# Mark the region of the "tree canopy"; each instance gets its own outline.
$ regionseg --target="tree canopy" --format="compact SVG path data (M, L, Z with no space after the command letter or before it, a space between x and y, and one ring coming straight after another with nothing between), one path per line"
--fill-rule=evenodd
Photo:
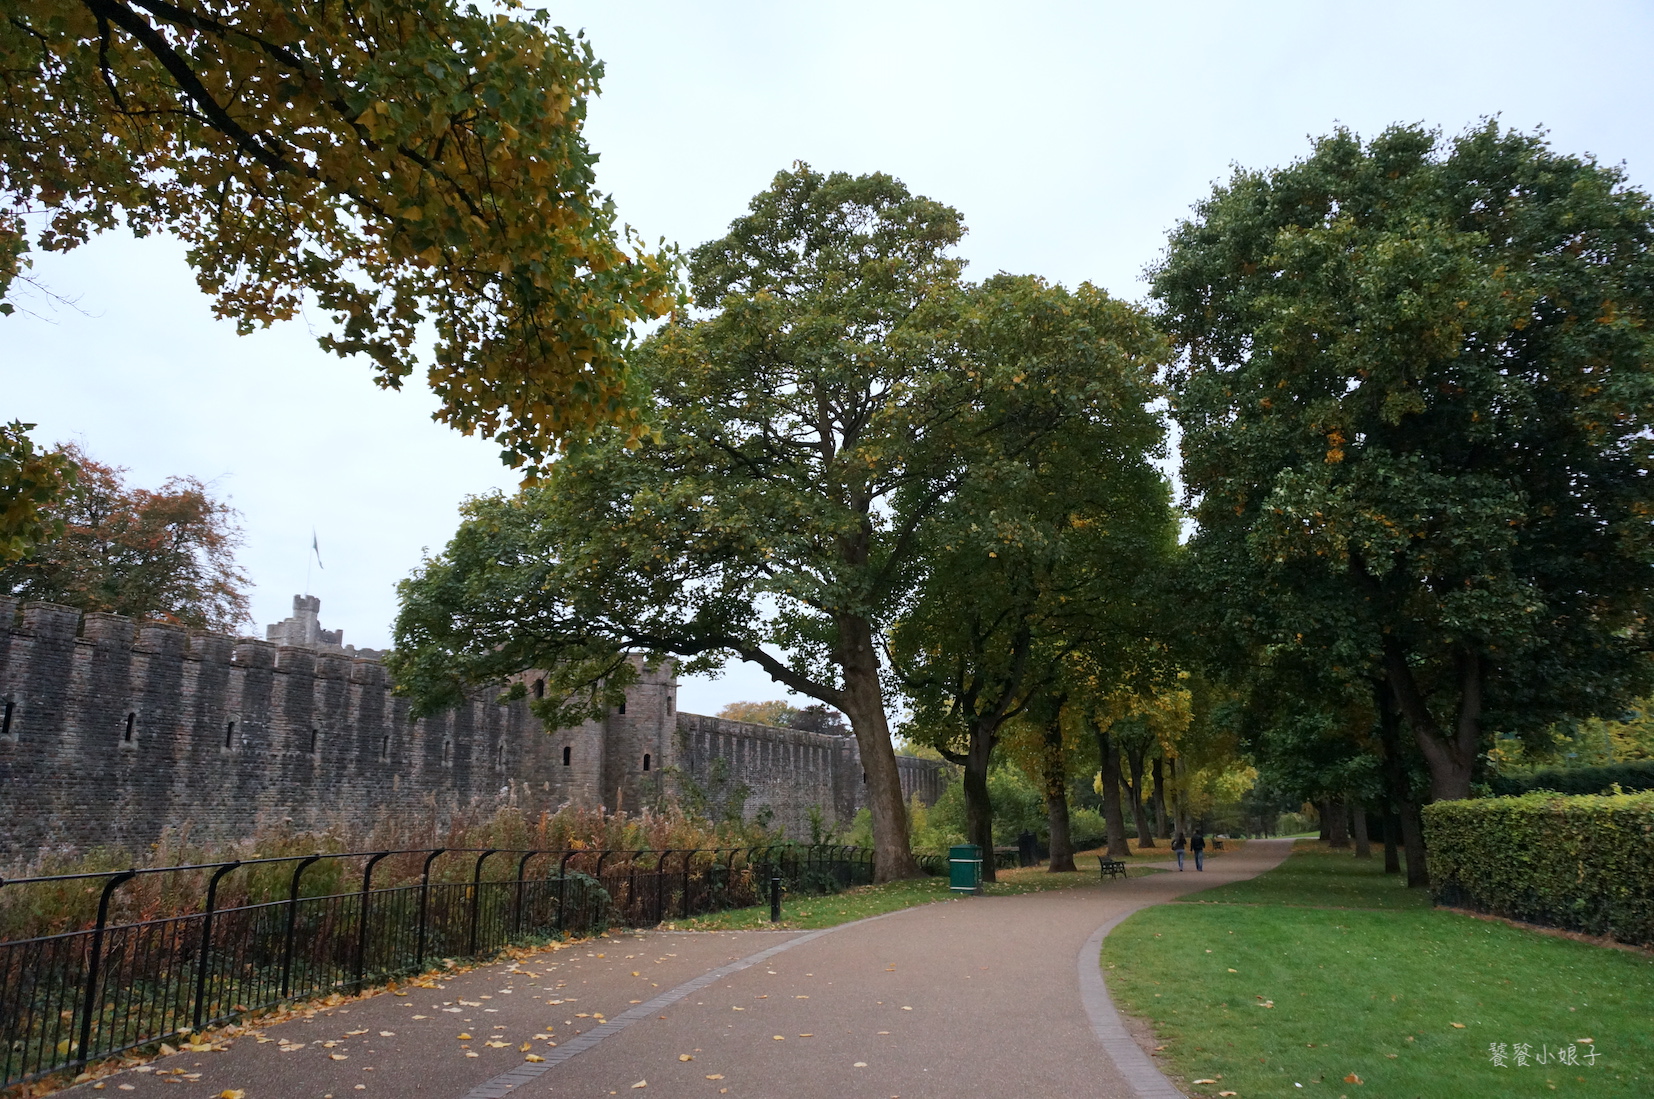
M435 700L450 697L457 680L480 681L526 666L553 668L564 691L600 682L612 691L626 648L681 658L685 670L715 666L730 656L755 663L789 688L845 713L858 740L869 786L880 878L914 874L880 674L881 629L909 584L929 506L952 489L951 479L931 480L921 456L942 425L969 411L975 390L953 347L960 263L947 252L964 231L957 211L912 193L888 175L824 175L801 165L779 174L724 237L695 249L689 266L696 308L644 342L635 358L654 395L653 436L630 449L622 437L576 451L552 467L544 485L515 497L478 500L447 551L405 584L397 629L398 670L409 689Z
M936 447L935 476L950 475L958 486L934 504L924 528L923 571L891 633L892 669L912 703L913 715L903 735L936 748L962 767L970 842L992 846L988 772L1003 725L1066 679L1071 658L1083 652L1111 668L1151 630L1144 578L1166 559L1176 540L1168 486L1150 461L1163 453L1164 424L1151 407L1161 394L1155 380L1168 351L1143 312L1087 284L1070 291L1035 278L998 275L982 283L967 298L966 344L981 393L973 414L953 422L954 440ZM1061 702L1049 707L1051 722L1060 719Z
M61 252L121 223L140 235L164 230L183 240L201 288L242 332L294 317L308 297L334 322L320 343L341 355L366 354L382 385L395 387L422 365L441 403L436 417L462 431L496 438L512 466L541 463L554 445L614 422L635 435L642 423L625 354L633 321L667 313L675 299L671 257L651 253L616 224L612 204L595 189L595 156L582 137L586 106L603 72L588 43L549 24L546 12L485 14L446 0L359 0L351 5L304 0L44 0L8 9L0 30L0 300L25 270L30 247ZM423 365L418 350L424 325L435 335L434 356Z
M37 425L14 422L0 425L0 567L7 566L29 554L38 543L62 534L63 522L57 508L75 484L76 467L71 457L60 450L42 451L28 434Z
M88 611L122 614L137 619L156 619L213 632L232 633L249 623L247 580L234 559L241 540L238 513L195 477L170 477L158 491L128 486L120 469L91 460L72 446L61 451L77 472L73 484L40 512L55 531L40 540L25 557L0 565L0 593L26 600L43 600Z
M1277 171L1239 171L1176 230L1152 283L1166 325L1186 355L1174 378L1175 413L1183 431L1184 476L1198 525L1193 554L1221 631L1246 639L1251 661L1311 660L1348 681L1377 680L1380 707L1396 707L1429 765L1434 798L1467 797L1488 728L1536 729L1564 715L1612 710L1646 681L1654 366L1654 208L1613 169L1553 152L1542 139L1487 125L1449 141L1420 127L1396 126L1367 144L1344 130L1316 142L1309 157Z

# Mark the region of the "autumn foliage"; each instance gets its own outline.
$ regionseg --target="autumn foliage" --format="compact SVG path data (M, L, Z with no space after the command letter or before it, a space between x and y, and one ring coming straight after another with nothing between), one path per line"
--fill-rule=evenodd
M421 364L415 335L427 324L436 338L427 378L441 401L437 417L464 432L499 438L510 464L537 463L552 445L602 423L637 424L623 354L633 320L663 314L673 303L670 266L615 226L612 207L594 187L595 160L582 135L585 107L603 72L588 43L548 23L546 15L486 14L442 0L363 0L345 5L303 0L43 0L9 8L0 37L0 300L27 266L30 247L62 252L123 223L138 235L165 231L185 241L201 287L242 332L294 317L308 299L334 322L320 343L336 353L369 355L382 385L395 388Z
M61 452L79 472L73 487L42 510L42 519L59 531L20 559L0 566L0 594L67 605L84 611L122 614L138 620L152 619L228 634L250 623L246 590L249 583L233 557L242 540L235 509L212 495L208 486L194 477L171 477L156 491L126 485L122 468L98 464L70 445Z

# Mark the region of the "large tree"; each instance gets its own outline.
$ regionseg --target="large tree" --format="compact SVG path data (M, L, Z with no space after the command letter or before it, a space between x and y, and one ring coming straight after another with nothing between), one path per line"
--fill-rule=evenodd
M1645 680L1649 581L1654 328L1654 208L1613 169L1553 152L1542 138L1508 132L1491 123L1449 142L1419 127L1394 127L1367 145L1344 130L1317 141L1310 156L1279 171L1239 171L1176 230L1152 284L1166 324L1187 356L1173 379L1187 485L1199 529L1193 545L1218 624L1275 657L1292 648L1351 682L1378 680L1380 710L1394 706L1429 765L1433 798L1467 797L1487 727L1513 730L1619 707Z
M884 630L921 566L925 525L958 483L957 471L934 476L931 437L953 439L952 422L975 415L981 388L959 347L960 265L948 252L964 231L957 211L915 195L889 176L824 175L801 165L779 174L724 237L694 250L689 267L697 312L677 319L641 346L637 364L654 388L654 434L632 447L619 435L556 462L543 484L516 497L476 500L448 550L404 584L394 663L406 688L439 703L460 687L531 666L553 670L559 695L601 682L610 691L626 675L625 649L682 659L684 670L716 666L730 656L755 663L785 686L846 714L860 748L874 824L877 875L882 880L915 875L880 671Z
M1060 725L1064 671L1073 653L1128 648L1149 629L1145 579L1165 561L1176 538L1168 487L1151 460L1164 453L1164 423L1151 406L1161 394L1154 380L1167 349L1142 312L1087 284L1071 291L1029 277L999 276L988 280L968 298L965 349L982 394L973 412L934 434L924 459L934 477L957 485L941 499L899 500L898 508L925 507L924 569L892 633L892 668L914 705L907 733L962 766L968 841L992 847L992 816L987 774L1004 724L1039 698L1048 698L1036 722L1042 730ZM1061 775L1041 765L1049 785Z
M585 109L603 71L586 42L548 24L546 14L486 13L445 0L35 0L6 8L0 30L0 300L27 266L28 248L65 251L122 222L139 235L165 230L185 241L201 287L242 332L295 316L308 296L334 323L322 346L372 358L381 384L395 388L418 367L421 325L436 335L428 380L441 401L437 417L463 431L497 437L511 464L539 463L553 443L612 421L640 428L625 352L631 321L665 313L672 303L671 268L616 228L612 206L594 187L595 160L582 135Z
M195 477L171 477L156 491L129 486L122 475L127 471L90 460L72 446L60 452L77 471L73 484L40 512L52 531L20 559L0 564L0 593L30 600L43 600L89 611L116 613L139 619L159 619L198 629L229 633L249 623L247 581L235 562L235 551L242 541L237 512Z

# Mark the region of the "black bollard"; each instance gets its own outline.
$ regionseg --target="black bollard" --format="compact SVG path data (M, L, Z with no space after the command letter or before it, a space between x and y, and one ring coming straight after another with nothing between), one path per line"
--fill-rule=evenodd
M779 922L781 915L781 877L777 874L770 879L770 903L771 913L770 917L772 922Z

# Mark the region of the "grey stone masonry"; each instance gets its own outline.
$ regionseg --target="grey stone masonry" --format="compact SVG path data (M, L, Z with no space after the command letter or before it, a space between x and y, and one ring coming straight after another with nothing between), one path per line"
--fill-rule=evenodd
M296 597L294 617L268 640L232 639L38 602L24 605L0 597L0 875L16 874L46 853L79 854L100 846L140 852L170 830L206 844L244 839L261 825L284 823L302 831L336 826L359 834L390 820L413 829L444 826L457 814L515 807L535 815L572 805L633 812L690 783L716 798L747 790L742 810L748 819L764 810L790 838L807 839L812 806L828 823L849 821L866 800L854 739L676 713L676 679L669 664L644 669L620 708L575 728L546 731L525 699L502 701L504 686L478 692L461 707L415 721L377 660L339 646L339 635L317 627L318 599ZM940 764L901 756L903 791L933 803L945 782ZM533 698L535 672L519 675Z

